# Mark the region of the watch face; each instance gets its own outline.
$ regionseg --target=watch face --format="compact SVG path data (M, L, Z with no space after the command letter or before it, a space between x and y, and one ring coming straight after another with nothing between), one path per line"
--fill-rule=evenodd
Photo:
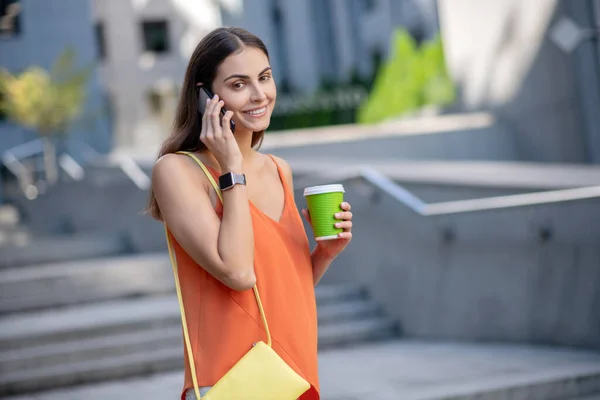
M246 179L244 174L235 174L230 172L222 175L219 178L219 186L221 190L226 190L232 188L234 185L239 184L246 185Z
M219 179L219 185L222 190L229 188L234 185L233 174L231 173L227 173L225 174L220 176Z

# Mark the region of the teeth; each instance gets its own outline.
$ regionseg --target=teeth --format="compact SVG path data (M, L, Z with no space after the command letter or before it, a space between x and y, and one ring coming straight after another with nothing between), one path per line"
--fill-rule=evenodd
M266 107L263 107L263 108L256 110L246 112L247 114L254 115L258 115L264 113L266 109Z

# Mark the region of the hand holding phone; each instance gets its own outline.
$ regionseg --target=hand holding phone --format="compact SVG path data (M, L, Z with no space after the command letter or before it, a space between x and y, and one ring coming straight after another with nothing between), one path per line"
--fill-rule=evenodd
M199 90L199 106L198 110L202 115L202 126L198 140L213 154L220 166L222 171L241 173L243 166L243 157L239 147L233 135L233 130L235 126L231 120L234 112L223 110L223 103L218 97L212 96L211 90ZM226 129L228 123L231 129Z
M215 96L210 90L201 84L199 92L199 113L203 115L205 110L207 98L211 99ZM235 122L232 120L230 120L230 128L232 133L235 133ZM221 117L223 117L227 111L225 108L221 108Z

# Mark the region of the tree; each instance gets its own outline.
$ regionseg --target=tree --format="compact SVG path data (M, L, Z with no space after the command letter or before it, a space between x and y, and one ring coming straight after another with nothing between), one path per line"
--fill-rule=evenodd
M46 177L49 184L55 183L58 177L56 161L56 153L53 138L64 138L75 121L82 115L86 98L86 88L92 69L88 68L75 69L75 53L70 49L66 49L59 57L49 72L38 66L31 66L18 75L14 75L4 69L0 71L0 108L9 119L22 126L35 130L41 137L44 149L43 153Z
M390 59L385 62L377 73L371 93L359 109L356 120L361 123L374 123L412 111L427 105L444 105L452 103L455 99L455 87L446 70L442 41L439 35L432 40L418 47L413 38L404 30L396 30L392 39L393 49Z

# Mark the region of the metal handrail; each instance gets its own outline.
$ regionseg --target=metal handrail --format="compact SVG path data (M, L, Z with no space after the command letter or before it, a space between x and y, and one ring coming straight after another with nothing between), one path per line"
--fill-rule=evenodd
M34 140L18 145L6 151L2 154L1 161L4 166L16 177L19 187L25 196L29 199L35 199L39 194L38 189L32 175L32 171L21 161L35 156L41 156L44 152L44 144L43 139L39 138ZM85 172L82 166L72 157L67 153L63 153L58 159L58 167L74 180L81 180L85 176Z
M21 160L34 156L39 155L43 153L43 143L41 139L36 139L29 142L24 143L5 151L2 155L1 161L4 166L16 177L19 187L23 193L30 199L37 197L37 187L34 191L30 189L35 186L31 174L31 172Z
M141 190L147 190L150 188L151 182L150 178L148 176L139 165L139 164L134 161L132 157L120 155L117 161L120 168L131 181Z
M593 186L577 188L545 191L512 195L496 196L484 198L450 201L427 204L409 191L402 187L382 173L371 167L362 167L359 175L366 180L408 207L418 214L424 216L444 215L480 211L563 202L596 198L600 198L600 186Z
M131 180L138 189L143 190L148 190L151 185L151 179L142 168L139 163L135 161L133 157L125 154L120 154L118 153L109 155L106 157L99 157L94 161L94 165L101 166L118 167L125 175L125 176Z

